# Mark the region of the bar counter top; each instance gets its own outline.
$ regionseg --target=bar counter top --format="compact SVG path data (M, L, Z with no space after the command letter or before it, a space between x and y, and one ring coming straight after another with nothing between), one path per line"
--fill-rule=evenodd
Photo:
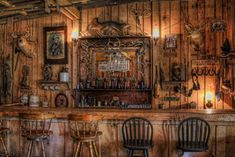
M22 139L19 132L19 113L53 113L56 117L53 121L52 125L53 137L50 141L50 144L47 151L48 157L55 157L53 156L63 157L72 156L72 150L73 142L69 133L69 125L67 118L69 114L89 114L100 115L104 118L99 124L99 130L103 133L99 140L99 148L103 157L123 157L127 155L126 151L122 146L122 128L123 120L133 116L143 117L149 120L153 126L154 133L153 137L154 145L150 152L150 157L160 156L169 157L177 157L176 149L177 133L177 127L180 121L188 117L200 117L208 121L211 127L211 133L209 145L210 151L218 157L234 157L235 133L235 110L196 110L192 109L188 110L184 109L178 110L135 109L110 109L98 108L94 109L76 108L50 108L21 106L16 104L7 106L0 106L0 110L3 114L7 121L7 126L10 126L12 132L11 136L8 136L8 141L12 141L8 147L9 151L20 156L22 147L19 143L23 143Z
M32 112L39 113L37 112L46 113L51 113L55 114L57 119L67 119L68 114L89 114L102 115L105 120L115 119L119 119L122 120L132 116L142 116L150 119L151 120L156 120L163 121L161 120L179 119L183 118L196 116L198 117L202 117L210 121L217 121L221 122L224 121L231 122L235 122L235 110L219 110L209 109L199 110L191 109L169 110L146 109L112 109L96 108L92 109L84 108L59 108L53 107L55 108L49 107L32 107L24 106L16 104L17 105L11 106L0 106L0 111L5 113L6 116L18 116L18 113Z

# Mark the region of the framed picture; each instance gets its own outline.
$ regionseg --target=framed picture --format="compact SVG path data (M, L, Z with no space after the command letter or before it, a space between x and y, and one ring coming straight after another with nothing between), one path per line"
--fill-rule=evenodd
M45 27L43 33L44 31L44 63L47 64L66 64L68 63L67 50L67 27L65 26L59 26L57 27Z
M165 38L164 49L170 50L169 49L173 50L177 48L177 35L173 34L169 34L171 35L166 35Z
M58 107L68 107L68 100L67 96L63 93L59 93L59 95L58 93L55 99L55 106Z

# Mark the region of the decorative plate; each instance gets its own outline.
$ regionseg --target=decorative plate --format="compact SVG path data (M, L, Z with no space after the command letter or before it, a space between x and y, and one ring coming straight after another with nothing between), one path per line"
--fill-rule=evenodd
M55 99L55 106L58 107L68 107L68 100L67 96L63 93L59 93L59 95L58 93Z

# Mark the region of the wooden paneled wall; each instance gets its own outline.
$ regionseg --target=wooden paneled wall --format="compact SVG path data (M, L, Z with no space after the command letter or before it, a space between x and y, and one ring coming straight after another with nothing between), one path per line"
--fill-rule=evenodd
M0 37L1 35L0 48L1 52L3 52L3 56L10 54L12 62L13 83L12 84L12 99L6 101L2 100L3 103L19 102L19 98L26 92L19 89L19 85L21 80L22 74L22 69L23 65L28 65L30 68L29 79L29 83L32 90L32 93L40 96L42 101L47 99L49 102L49 106L54 107L54 100L57 94L62 91L68 96L71 105L73 103L70 91L66 85L61 85L61 91L42 90L38 81L43 79L44 54L43 45L44 45L43 36L43 28L46 27L56 26L60 26L67 25L67 30L68 60L69 64L65 65L60 64L52 65L53 73L53 80L58 80L58 74L62 67L65 66L69 67L71 82L76 82L76 71L74 71L72 67L76 68L77 66L76 62L77 54L73 53L74 49L73 43L71 41L71 34L73 26L78 23L75 21L73 21L61 14L52 14L40 18L32 19L21 21L14 22L13 18L9 18L7 23L0 26ZM29 49L36 55L32 58L34 59L26 58L22 53L19 57L18 65L15 70L16 61L16 57L14 49L13 39L11 35L14 32L23 32L28 30L30 32L32 43L31 41ZM70 86L71 89L74 88Z
M81 24L80 29L83 36L87 31L87 27L93 18L98 17L102 21L117 21L127 23L131 25L131 33L138 35L144 31L146 36L152 36L154 28L160 30L160 36L156 45L153 42L153 50L152 50L154 59L153 66L154 80L156 77L156 66L159 74L159 67L162 67L166 81L171 80L171 68L173 63L177 63L182 65L182 72L185 67L186 78L185 81L181 83L181 87L186 85L186 89L192 88L191 67L191 60L202 59L202 54L205 56L221 56L221 47L225 39L227 38L234 49L235 43L234 37L235 33L234 17L235 15L235 2L231 0L187 0L189 1L181 0L155 0L152 1L129 3L119 5L94 8L82 10L81 17ZM201 110L204 106L205 98L205 93L209 91L215 94L215 88L216 80L215 76L201 76L198 78L200 85L200 90L196 91L194 90L191 97L186 97L180 93L173 94L175 93L171 90L162 90L155 86L155 91L158 96L153 99L153 107L157 108L159 103L164 103L166 108L179 106L180 104L184 104L192 102L196 102L198 104L197 108ZM201 27L205 34L204 39L204 43L205 47L202 52L195 52L192 41L184 28L188 21L195 27ZM170 34L174 34L179 35L177 48L173 54L167 53L164 49L164 37ZM210 26L213 20L222 20L222 19L226 21L227 25L227 31L223 32L212 32ZM213 108L221 109L228 108L232 105L231 97L222 93L220 94L228 101L218 101L214 98L213 104L214 104ZM140 25L137 24L135 18L131 12L132 9L142 10L151 9L151 16L140 16ZM180 97L180 101L161 101L162 97L175 96Z
M68 49L69 62L67 66L70 70L70 74L72 82L72 88L75 88L77 83L77 61L78 49L71 41L71 32L74 27L78 27L81 35L87 32L87 27L93 18L97 17L104 21L117 21L127 23L131 25L131 32L134 34L140 34L143 30L147 36L151 36L154 28L160 29L160 36L156 45L153 44L152 50L154 59L153 66L154 80L156 76L156 68L163 67L166 80L169 80L171 75L171 67L173 63L178 63L185 67L186 79L181 85L189 89L192 87L191 72L191 63L192 59L199 59L201 55L194 51L191 40L185 30L186 18L194 26L198 27L206 23L209 24L211 19L225 20L227 24L227 32L212 32L209 26L205 25L203 29L205 33L205 47L203 53L209 55L219 56L221 52L220 48L224 40L228 38L234 50L235 44L235 1L231 0L163 0L129 3L117 5L93 8L85 9L81 10L81 16L79 21L73 21L60 14L54 14L38 18L14 22L13 18L9 18L6 24L0 24L0 49L4 56L10 53L14 67L16 59L13 53L13 40L10 34L15 31L20 32L28 29L32 36L33 44L30 48L37 54L32 60L21 56L19 61L19 65L15 71L13 68L13 84L12 89L13 93L12 98L7 103L18 101L18 98L23 94L19 89L19 82L22 75L22 66L26 64L30 66L30 83L33 93L40 95L43 99L47 98L50 102L50 106L54 106L54 101L55 97L58 92L41 90L37 82L43 78L42 71L42 66L44 65L43 42L43 27L63 25L67 25ZM178 92L175 96L180 97L180 101L175 101L171 102L167 101L161 102L160 98L167 96L172 96L173 91L161 90L159 86L154 87L157 97L153 98L153 107L157 109L159 103L164 103L166 108L176 106L194 101L198 104L197 108L202 109L205 100L204 96L206 91L210 91L215 94L215 77L207 76L199 76L200 90L194 91L191 97L186 97ZM163 48L164 44L164 37L169 34L179 34L180 36L175 55L168 55ZM134 17L131 13L131 9L147 9L151 8L151 15L140 17L140 25L137 24ZM225 95L223 96L230 101L218 101L214 98L214 108L229 108L232 104L232 98ZM71 91L65 86L63 86L64 91L70 99L70 105L73 106L73 100L71 97ZM58 72L63 65L53 65L53 69L55 74L54 78L57 79Z

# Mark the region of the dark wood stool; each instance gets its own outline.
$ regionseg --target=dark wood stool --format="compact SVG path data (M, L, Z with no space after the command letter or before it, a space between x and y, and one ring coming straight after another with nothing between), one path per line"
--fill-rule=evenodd
M45 157L45 151L44 142L45 140L49 140L50 135L51 135L54 133L50 130L52 119L56 117L52 114L33 113L20 113L20 117L21 135L24 137L29 141L30 141L27 152L27 157L33 156L32 155L32 153L34 142L40 142L41 146L41 148L42 156Z
M77 156L81 157L82 155L82 148L85 142L89 144L90 157L94 157L94 152L96 157L99 157L98 151L96 145L95 141L96 142L98 138L98 136L102 134L102 132L98 131L98 125L99 119L100 121L102 117L101 116L87 115L74 115L72 114L68 116L71 135L73 139L77 144L75 150L73 154L73 157L77 157Z
M1 117L0 122L0 141L4 151L4 156L8 157L9 155L9 154L6 147L3 137L5 136L3 135L5 135L11 130L8 128L4 127L3 121L2 117L3 119L4 116L2 112L0 112L0 119Z
M185 119L179 123L178 128L178 139L177 146L178 154L179 156L183 156L185 152L207 152L209 148L208 143L210 135L210 127L209 123L205 120L198 117L192 117Z
M123 145L124 148L128 149L128 157L133 157L133 155L134 151L139 150L143 151L143 156L145 157L149 157L149 155L148 151L153 145L152 139L153 137L153 127L151 123L147 119L140 117L132 117L126 120L125 120L122 126Z

